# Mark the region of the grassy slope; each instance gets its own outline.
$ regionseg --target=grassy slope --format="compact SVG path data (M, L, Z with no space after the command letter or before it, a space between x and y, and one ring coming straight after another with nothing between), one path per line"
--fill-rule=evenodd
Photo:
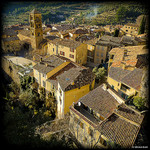
M144 13L144 6L140 5L141 4L129 3L112 2L106 3L107 2L95 3L90 3L92 2L86 3L80 3L66 2L62 4L62 2L40 3L39 2L33 3L35 2L29 3L30 2L25 3L19 2L21 3L14 2L16 3L10 3L6 5L3 9L4 15L3 19L3 23L11 25L15 24L24 23L29 23L29 14L32 10L33 8L37 8L42 14L42 21L45 23L57 23L64 20L69 20L67 21L71 22L71 18L74 17L74 22L77 23L82 24L80 23L93 24L101 25L112 24L116 24L116 13L118 9L120 6L124 6L127 10L128 11L128 15L122 21L122 23L130 22L134 22L137 17L143 13ZM59 15L64 15L64 18L59 18L58 14ZM94 15L93 16L89 18L90 15ZM97 14L94 16L95 12ZM95 10L96 7L96 12Z

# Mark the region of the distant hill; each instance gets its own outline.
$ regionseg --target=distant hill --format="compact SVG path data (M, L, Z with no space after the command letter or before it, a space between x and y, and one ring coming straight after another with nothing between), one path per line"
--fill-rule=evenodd
M135 22L137 17L140 15L148 13L147 12L147 10L144 5L134 2L101 2L97 3L93 2L60 2L56 2L52 1L54 2L10 2L4 5L3 4L2 15L2 24L6 25L23 24L28 24L29 22L29 13L33 10L31 9L37 8L42 14L42 19L43 23L48 24L55 23L59 23L62 21L66 21L70 23L83 24L97 25L116 24L120 23L123 24L129 22ZM120 15L118 10L122 7L124 7L125 12L120 11ZM119 20L117 20L118 17L123 17Z

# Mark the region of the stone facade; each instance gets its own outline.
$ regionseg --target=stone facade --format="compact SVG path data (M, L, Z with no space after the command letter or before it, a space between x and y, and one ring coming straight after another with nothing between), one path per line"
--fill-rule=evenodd
M35 8L30 14L30 19L29 17L30 23L30 28L31 44L33 49L38 49L41 42L42 42L43 38L42 22L41 13L39 13Z

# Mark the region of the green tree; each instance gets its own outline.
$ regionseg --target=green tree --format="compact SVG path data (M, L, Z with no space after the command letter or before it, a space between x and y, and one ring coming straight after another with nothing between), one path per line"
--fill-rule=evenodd
M115 29L114 34L113 36L116 37L118 37L119 33L119 29Z
M92 71L94 73L98 72L97 71L97 67L94 67Z
M37 94L36 93L32 93L34 92L30 89L27 89L29 90L23 91L21 92L19 96L19 99L22 104L26 106L33 105L31 106L36 106L37 103L39 99Z
M135 96L133 99L133 103L139 110L143 110L145 106L146 102L146 99L141 97Z
M106 71L104 67L100 68L94 67L96 68L93 68L92 72L96 75L96 79L99 81L102 81L104 77Z
M142 21L141 21L139 29L138 34L143 34L145 30L146 19L143 15Z
M120 21L125 18L127 13L127 9L125 7L121 6L120 6L117 11L116 14L116 19L118 22L122 22Z

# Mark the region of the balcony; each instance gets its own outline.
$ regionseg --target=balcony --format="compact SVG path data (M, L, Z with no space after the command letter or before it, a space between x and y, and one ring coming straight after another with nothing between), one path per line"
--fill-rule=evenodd
M121 86L120 90L124 91L125 93L128 89L129 92L130 88L129 87L123 84L121 84Z
M73 111L79 116L87 122L94 127L96 127L101 120L99 119L101 118L96 118L95 116L85 109L83 104L82 104L79 106L78 104L74 104L74 107L70 107L71 110Z

